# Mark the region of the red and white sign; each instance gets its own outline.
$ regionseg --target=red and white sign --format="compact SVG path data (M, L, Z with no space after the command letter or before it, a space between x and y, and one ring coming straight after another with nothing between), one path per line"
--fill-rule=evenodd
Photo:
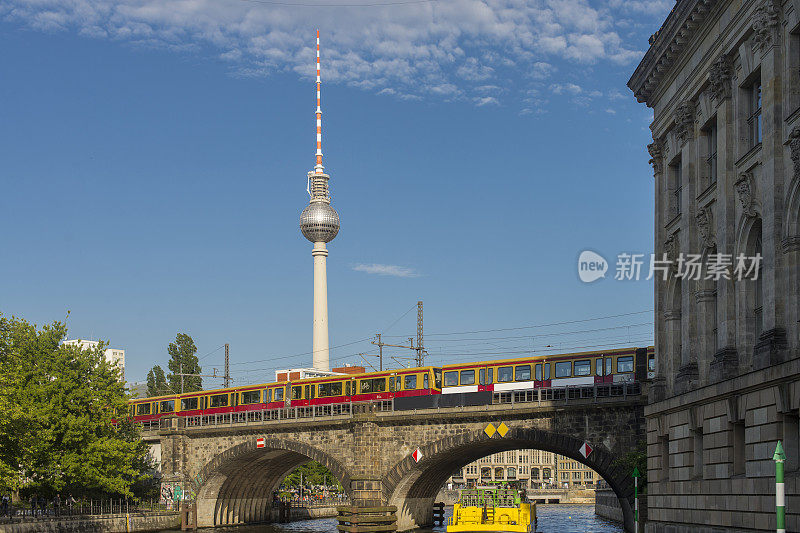
M265 446L265 439L263 438L257 438L256 444L257 448L264 448Z
M418 463L421 459L423 455L420 449L418 447L412 454L412 458Z
M592 453L593 449L591 445L587 442L584 442L582 446L579 449L579 451L584 458L588 458L588 456Z

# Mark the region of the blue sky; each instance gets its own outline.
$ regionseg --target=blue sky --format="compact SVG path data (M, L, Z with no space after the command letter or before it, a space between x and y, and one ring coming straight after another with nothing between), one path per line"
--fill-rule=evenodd
M42 324L69 316L70 337L105 339L127 350L127 378L138 382L154 363L166 364L166 347L179 331L194 336L205 370L222 366L222 343L229 342L236 384L271 380L276 367L310 365L312 273L311 245L299 234L298 217L307 202L305 176L314 164L313 45L317 26L322 39L324 161L342 226L328 257L330 326L333 363L360 362L358 352L374 353L367 339L382 331L396 344L416 333L414 303L424 300L426 337L431 363L479 359L496 355L652 341L652 283L607 279L581 284L576 271L577 254L588 247L614 262L617 252L652 252L653 181L647 153L651 112L634 99L624 84L674 1L560 1L444 0L355 7L319 0L320 7L237 0L0 1L0 221L4 226L0 280L0 311Z

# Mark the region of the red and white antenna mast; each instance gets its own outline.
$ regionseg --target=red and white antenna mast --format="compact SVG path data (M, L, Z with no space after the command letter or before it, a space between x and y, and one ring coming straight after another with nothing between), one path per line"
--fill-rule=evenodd
M321 93L320 58L320 47L319 30L317 30L316 35L316 96L317 100L316 115L316 127L317 131L316 136L317 143L316 152L316 158L315 173L323 173L322 158L323 154L321 149L322 135L322 123L321 100L320 91Z

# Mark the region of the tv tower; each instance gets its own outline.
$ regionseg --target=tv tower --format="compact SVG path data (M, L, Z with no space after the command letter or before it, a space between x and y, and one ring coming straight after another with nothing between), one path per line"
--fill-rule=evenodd
M314 264L313 327L313 369L329 371L329 348L326 263L328 252L325 244L336 238L340 228L339 215L331 205L331 199L329 193L329 176L323 172L321 142L322 136L321 129L322 115L320 103L320 57L319 30L317 30L316 50L316 94L317 98L316 117L316 163L313 171L308 172L307 191L310 197L309 203L301 213L300 226L303 235L313 243L312 253Z

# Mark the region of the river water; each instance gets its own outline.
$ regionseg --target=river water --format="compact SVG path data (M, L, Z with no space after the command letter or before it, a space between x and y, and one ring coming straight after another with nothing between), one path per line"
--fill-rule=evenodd
M541 505L537 506L538 523L536 533L622 533L623 529L620 525L597 517L594 513L594 505ZM286 524L276 524L207 529L206 532L221 533L337 533L337 521L333 519L318 519L320 520L299 521ZM431 529L420 529L415 533L440 533L445 531L447 527L438 527ZM452 511L450 507L447 514Z

